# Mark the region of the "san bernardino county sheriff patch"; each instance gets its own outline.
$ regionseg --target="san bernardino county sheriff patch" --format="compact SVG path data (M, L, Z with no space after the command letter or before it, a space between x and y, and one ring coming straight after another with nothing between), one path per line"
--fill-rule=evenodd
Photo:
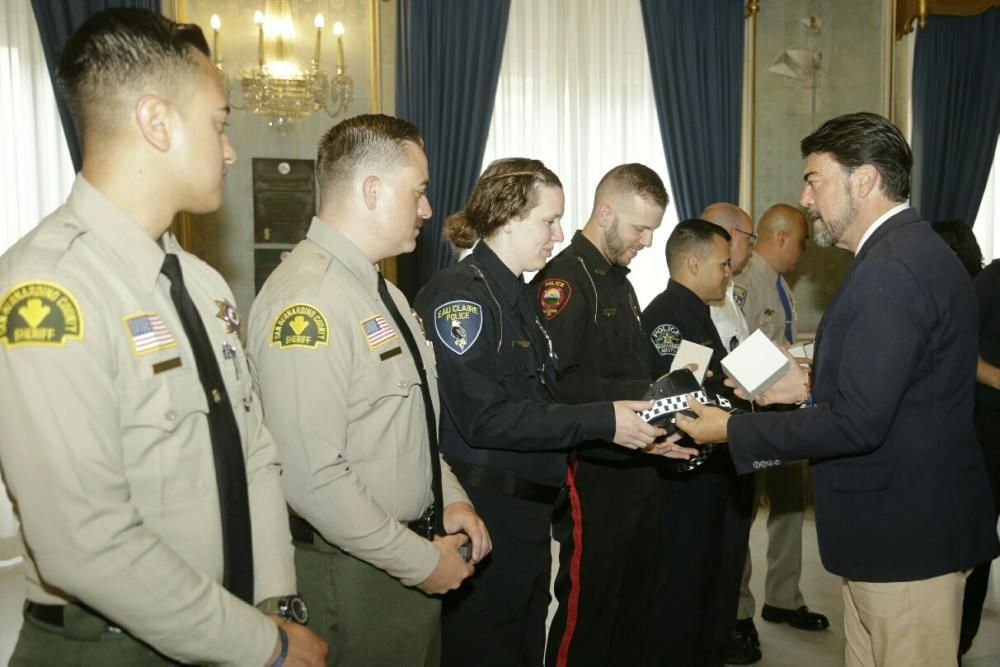
M465 300L457 300L442 304L435 309L435 329L439 338L446 347L457 354L462 355L473 347L481 332L483 324L483 316L481 306L477 303Z
M654 328L650 336L652 343L660 356L668 356L675 355L682 340L682 336L680 330L675 326L671 324L662 324Z
M7 348L22 346L64 346L68 340L82 340L84 326L79 304L74 296L62 286L52 282L39 280L20 283L9 290L0 301L0 339Z
M284 308L276 318L272 326L270 345L277 345L279 349L292 348L302 348L315 349L321 345L327 345L329 333L327 321L325 317L317 307L304 303L297 303Z

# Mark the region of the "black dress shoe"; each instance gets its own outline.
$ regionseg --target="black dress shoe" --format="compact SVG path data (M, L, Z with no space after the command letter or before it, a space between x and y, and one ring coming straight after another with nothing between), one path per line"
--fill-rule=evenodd
M734 629L731 634L730 638L725 648L724 659L725 664L734 665L746 665L756 663L762 659L762 654L759 648L752 643L745 635L738 635Z
M829 621L825 615L810 611L808 607L804 605L796 610L774 607L766 604L762 606L761 615L764 620L774 623L789 623L793 628L810 631L820 631L829 628Z
M733 639L746 641L759 648L760 645L758 632L752 618L747 618L743 619L737 619L731 631L731 635Z

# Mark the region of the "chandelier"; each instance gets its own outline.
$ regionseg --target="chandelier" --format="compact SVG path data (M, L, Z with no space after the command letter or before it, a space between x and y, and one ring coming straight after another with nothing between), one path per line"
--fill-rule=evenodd
M333 33L337 42L337 62L336 75L331 79L320 64L322 34L325 24L323 14L316 14L314 19L315 41L313 56L307 68L302 68L294 58L294 26L285 2L278 0L276 15L266 15L259 10L254 13L254 22L257 28L257 67L242 70L239 75L242 91L242 104L229 103L233 109L250 111L264 118L269 126L284 134L300 119L322 109L332 118L345 111L353 98L353 81L345 72L343 44L344 26L339 21L334 24ZM213 14L210 21L213 32L213 47L214 63L223 80L227 97L231 100L230 80L224 69L219 49L220 17Z

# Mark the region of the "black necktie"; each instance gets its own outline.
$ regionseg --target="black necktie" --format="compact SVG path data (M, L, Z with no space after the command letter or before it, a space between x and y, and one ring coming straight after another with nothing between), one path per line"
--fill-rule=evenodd
M444 535L443 518L443 497L437 433L437 421L435 417L425 370L419 348L408 325L403 319L388 291L384 276L378 272L378 292L404 340L410 352L418 372L424 405L429 440L432 472L432 488L434 500L432 515L434 529L437 535Z
M207 398L209 409L208 419L219 499L223 542L224 572L223 584L226 589L246 602L252 604L254 587L253 570L252 538L246 472L240 436L217 359L203 322L184 285L182 273L177 254L166 254L161 271L171 282L170 294L194 354L199 377Z

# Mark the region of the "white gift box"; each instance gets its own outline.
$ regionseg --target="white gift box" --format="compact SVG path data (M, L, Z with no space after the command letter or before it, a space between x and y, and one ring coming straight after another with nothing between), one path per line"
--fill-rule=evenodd
M758 329L721 361L721 365L728 376L735 381L742 390L752 397L757 397L773 385L789 367L790 361L783 351L768 338L761 330Z

